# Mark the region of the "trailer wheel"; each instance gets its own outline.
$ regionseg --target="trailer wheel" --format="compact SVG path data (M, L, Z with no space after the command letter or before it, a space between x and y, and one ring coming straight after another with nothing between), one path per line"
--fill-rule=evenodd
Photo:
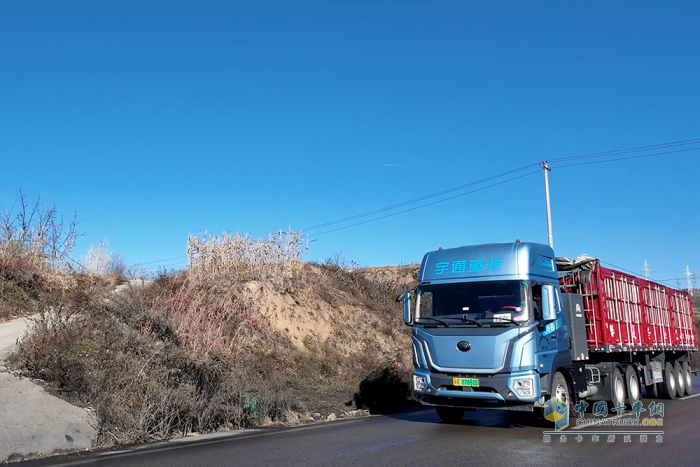
M447 423L458 423L462 418L466 410L452 407L436 407L436 412L440 419Z
M663 372L663 381L659 383L660 387L660 393L663 398L672 399L676 396L676 379L674 373L672 364L670 362L666 362Z
M676 378L676 386L677 390L676 393L678 397L682 397L685 393L685 377L681 363L677 361L674 365L673 373Z
M682 373L685 380L685 389L684 391L685 395L689 395L692 393L693 383L692 379L691 370L689 363L687 362L683 362L682 369Z
M615 367L612 376L611 380L612 384L612 408L615 408L621 404L624 406L626 401L625 380L622 375L620 367Z
M628 365L625 372L625 377L627 397L628 403L630 407L636 402L641 401L641 390L638 377L636 371L632 365Z

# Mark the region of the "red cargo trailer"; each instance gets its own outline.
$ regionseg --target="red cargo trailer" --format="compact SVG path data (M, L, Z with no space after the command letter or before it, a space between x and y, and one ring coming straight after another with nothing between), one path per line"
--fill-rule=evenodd
M691 301L688 293L626 273L601 266L599 260L584 255L574 260L566 258L557 258L562 293L581 295L585 321L585 338L587 342L588 352L578 352L572 356L574 361L586 361L586 369L597 368L605 372L616 367L627 373L626 379L634 379L637 372L650 395L672 398L677 395L689 394L692 389L690 376L689 357L697 348L697 337ZM626 381L628 395L635 382ZM631 372L627 371L631 367L636 369Z
M581 294L584 300L588 345L591 351L619 352L632 351L676 350L697 350L697 339L690 296L687 292L681 291L622 272L600 266L596 260L589 271L579 270L563 275L560 280L564 292Z

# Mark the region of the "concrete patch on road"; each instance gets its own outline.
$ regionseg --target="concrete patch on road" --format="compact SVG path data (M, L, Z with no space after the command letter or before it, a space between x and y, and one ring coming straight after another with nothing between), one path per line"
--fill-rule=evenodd
M77 451L90 448L97 436L94 414L47 393L44 388L27 379L17 377L4 370L0 374L0 452L0 462L28 457L41 457L60 452ZM22 337L29 329L30 319L21 318L0 325L0 369L4 369L4 360L11 351L17 339Z

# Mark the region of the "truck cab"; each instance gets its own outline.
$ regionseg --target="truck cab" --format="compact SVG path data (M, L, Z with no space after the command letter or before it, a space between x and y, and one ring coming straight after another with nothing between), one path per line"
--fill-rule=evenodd
M564 317L562 295L559 288L554 252L550 247L542 244L517 242L510 244L488 244L431 251L424 256L420 269L418 285L403 295L405 323L412 326L413 359L415 368L413 375L414 390L421 403L438 407L438 414L445 420L460 419L466 408L489 408L532 411L535 406L543 406L551 384L549 377L553 370L572 362L568 341L567 321Z

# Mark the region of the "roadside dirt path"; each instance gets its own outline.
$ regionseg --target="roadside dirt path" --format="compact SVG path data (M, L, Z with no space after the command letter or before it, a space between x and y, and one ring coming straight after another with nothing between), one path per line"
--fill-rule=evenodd
M30 318L20 318L0 324L0 462L29 455L44 456L63 451L74 451L91 447L97 435L93 416L85 410L47 393L42 387L28 379L21 379L11 374L5 367L4 360L11 351L17 340L29 330Z

